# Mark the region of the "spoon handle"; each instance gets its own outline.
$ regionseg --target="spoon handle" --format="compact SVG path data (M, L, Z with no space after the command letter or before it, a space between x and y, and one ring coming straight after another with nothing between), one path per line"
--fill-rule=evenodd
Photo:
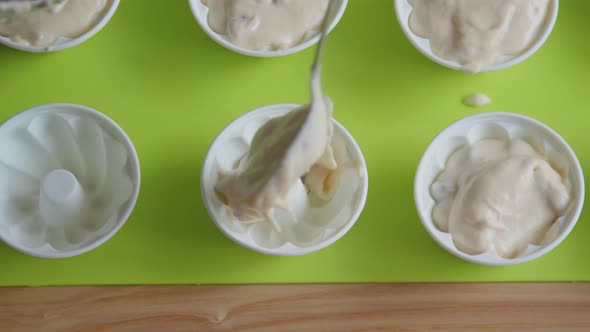
M314 61L312 65L312 77L319 75L321 64L321 60L324 52L326 36L328 32L330 25L329 19L334 17L334 15L338 7L337 3L342 0L330 0L321 26L320 33L320 39L317 46Z

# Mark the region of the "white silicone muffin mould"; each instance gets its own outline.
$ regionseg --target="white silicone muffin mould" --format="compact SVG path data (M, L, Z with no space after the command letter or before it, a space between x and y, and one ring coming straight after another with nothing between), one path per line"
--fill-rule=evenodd
M462 119L452 124L441 132L431 143L424 153L420 161L416 172L414 186L414 198L418 214L426 230L439 245L452 254L460 258L473 263L492 266L503 266L521 264L535 259L544 255L553 249L565 239L574 227L582 210L584 202L585 188L583 172L580 164L574 152L564 139L556 132L542 123L526 116L513 113L501 112L490 112L473 115ZM531 144L538 150L546 155L550 163L558 164L566 169L572 190L572 201L570 207L564 215L557 219L552 228L557 234L550 242L540 246L531 245L518 257L511 259L500 258L488 252L478 255L469 255L457 249L453 243L451 235L438 229L432 219L432 212L435 202L431 194L430 187L444 167L451 154L464 145L471 144L486 138L493 138L505 140L522 139Z
M432 52L429 40L421 37L414 34L409 25L409 19L412 9L408 0L394 0L394 4L397 18L402 30L414 47L429 59L445 67L462 71L463 67L460 63L442 58ZM500 61L493 65L488 65L481 68L480 72L488 72L502 70L518 64L531 56L541 48L551 34L557 20L559 4L559 0L552 0L549 16L543 30L540 32L536 42L525 52L517 56L507 56Z
M333 119L334 130L333 147L336 155L358 162L358 169L351 169L342 174L342 181L332 200L323 207L311 207L307 205L308 199L306 190L301 180L294 185L289 194L289 200L296 215L301 216L295 223L281 224L282 229L279 233L267 222L260 222L249 224L238 223L228 215L228 211L216 194L214 188L218 180L220 171L229 171L235 168L236 164L248 151L250 143L258 129L271 118L283 115L299 106L288 104L277 104L259 108L245 114L233 121L219 134L210 147L203 165L201 176L201 195L210 216L217 226L228 238L245 247L263 254L281 256L293 256L307 254L329 246L347 233L357 221L365 204L368 191L368 180L367 167L361 150L349 132ZM360 176L346 176L349 171Z
M48 258L62 258L82 254L99 246L113 236L122 226L131 214L139 193L140 179L139 161L131 140L117 124L102 113L84 106L69 104L47 104L32 108L17 114L4 122L0 127L0 239L15 249L33 256Z
M293 54L306 49L314 45L319 41L320 37L318 33L309 33L303 42L290 48L282 50L252 50L241 47L232 42L228 37L217 33L210 28L207 17L209 9L199 0L189 0L189 4L195 18L202 29L209 37L222 46L230 50L244 55L256 57L278 57ZM328 33L332 31L338 23L344 14L345 10L347 6L348 0L337 0L339 3L339 7L334 16L329 18L330 22Z
M87 31L78 37L72 38L61 37L56 40L55 43L49 46L38 46L22 44L15 41L8 37L0 36L0 43L7 46L18 50L35 53L44 53L60 51L76 46L86 41L98 33L111 19L119 5L120 0L110 0L109 6L98 18L95 24Z

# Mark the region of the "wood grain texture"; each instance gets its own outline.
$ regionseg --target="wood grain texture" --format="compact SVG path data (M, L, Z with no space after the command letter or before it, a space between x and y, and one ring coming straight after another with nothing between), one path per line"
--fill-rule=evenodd
M354 285L266 285L222 286L107 286L85 287L11 288L0 288L0 332L40 331L44 332L141 331L368 331L590 331L590 283L534 283L530 284L376 284Z

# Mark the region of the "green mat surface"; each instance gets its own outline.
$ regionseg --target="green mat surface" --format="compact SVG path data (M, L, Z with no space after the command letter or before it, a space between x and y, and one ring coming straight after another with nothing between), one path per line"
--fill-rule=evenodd
M210 40L196 23L186 1L124 0L110 23L98 35L76 48L53 54L28 54L0 46L0 120L32 106L53 102L77 103L100 110L120 124L132 139L139 154L142 171L141 191L134 213L120 232L98 249L74 258L54 260L29 257L0 244L0 285L157 284L184 283L190 284L225 283L480 281L590 281L590 227L586 210L568 239L541 259L518 266L497 268L469 264L445 252L425 232L415 212L412 193L415 168L430 140L451 122L475 112L501 110L526 114L551 126L568 141L587 170L590 166L590 113L588 101L590 94L590 0L562 0L556 28L542 50L520 65L498 72L471 76L439 66L418 53L406 39L396 21L392 0L352 0L341 22L329 37L324 75L325 91L335 101L335 117L353 134L365 153L370 175L369 195L364 213L349 233L329 248L301 257L269 257L247 250L227 239L209 219L199 193L199 174L208 147L221 129L240 114L263 105L278 103L305 103L308 98L308 69L313 53L312 49L287 57L267 59L252 58L232 53ZM481 90L495 99L492 105L475 111L460 104L464 96Z

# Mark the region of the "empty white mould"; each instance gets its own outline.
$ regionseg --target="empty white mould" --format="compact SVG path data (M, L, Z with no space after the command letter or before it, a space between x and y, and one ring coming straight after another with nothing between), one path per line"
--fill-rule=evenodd
M67 104L48 104L30 109L15 115L0 126L0 238L15 249L34 256L54 258L74 256L95 248L110 238L123 224L129 216L135 204L139 191L140 175L138 157L130 140L119 126L103 114L83 106Z

